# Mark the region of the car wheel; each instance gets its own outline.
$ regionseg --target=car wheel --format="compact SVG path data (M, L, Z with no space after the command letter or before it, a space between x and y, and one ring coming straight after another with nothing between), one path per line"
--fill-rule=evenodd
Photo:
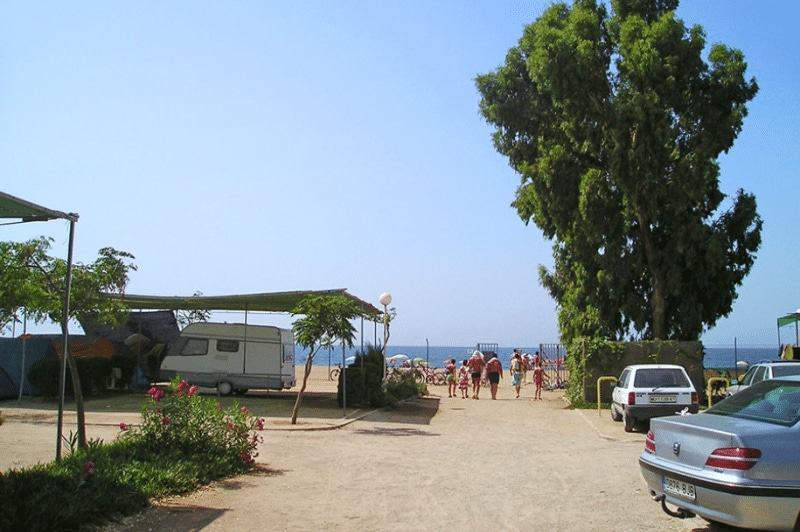
M622 415L617 411L613 405L612 404L610 411L612 420L616 422L618 422L622 420Z
M624 431L629 433L633 432L636 425L636 419L628 414L627 412L623 411L622 418Z
M217 389L220 395L227 396L231 394L233 390L232 385L228 382L222 381L217 384Z

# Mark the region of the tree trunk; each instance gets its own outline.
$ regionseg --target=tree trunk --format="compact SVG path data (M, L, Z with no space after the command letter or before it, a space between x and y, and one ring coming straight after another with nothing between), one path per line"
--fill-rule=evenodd
M293 408L291 422L292 425L296 425L299 410L303 395L306 388L308 378L310 374L313 360L313 354L306 359L303 378L302 384L297 396L295 404Z
M656 266L656 252L649 226L649 222L647 218L641 211L638 206L638 202L632 201L633 206L639 213L637 217L644 246L647 264L650 271L652 286L652 294L650 303L651 309L651 334L653 340L666 340L666 292L660 269Z

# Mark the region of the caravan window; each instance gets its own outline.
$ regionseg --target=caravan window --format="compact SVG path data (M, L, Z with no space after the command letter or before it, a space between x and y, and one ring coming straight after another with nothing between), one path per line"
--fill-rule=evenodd
M217 340L216 342L217 351L222 352L229 352L234 353L239 351L239 340Z
M208 339L201 339L189 338L181 351L181 355L186 356L206 355L208 351Z

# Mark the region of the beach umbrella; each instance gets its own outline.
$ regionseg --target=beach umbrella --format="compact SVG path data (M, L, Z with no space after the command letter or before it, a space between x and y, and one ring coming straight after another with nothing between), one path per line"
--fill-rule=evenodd
M387 361L393 363L394 363L402 362L410 360L408 356L404 354L397 354L390 357L387 357Z
M345 363L347 364L351 364L355 362L355 356L350 356L345 359Z
M424 358L420 357L416 357L411 361L412 365L425 366L429 365L428 364Z

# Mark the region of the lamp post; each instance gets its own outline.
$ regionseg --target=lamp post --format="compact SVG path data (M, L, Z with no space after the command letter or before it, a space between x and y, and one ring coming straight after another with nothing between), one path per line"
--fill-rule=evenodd
M383 354L383 375L382 380L386 381L386 347L389 336L388 306L392 301L392 296L388 293L382 293L379 298L379 302L384 308L384 331Z

